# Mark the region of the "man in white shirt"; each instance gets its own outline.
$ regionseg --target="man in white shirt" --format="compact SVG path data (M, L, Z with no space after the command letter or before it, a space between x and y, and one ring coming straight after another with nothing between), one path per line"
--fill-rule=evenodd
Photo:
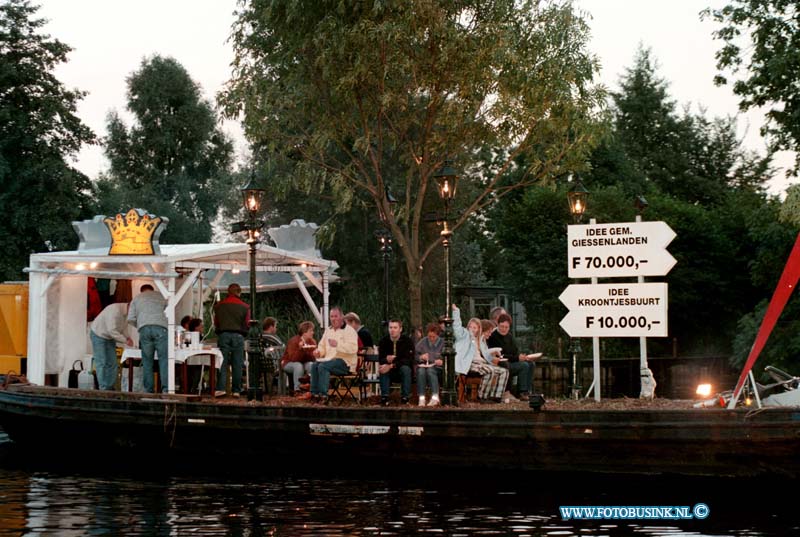
M325 331L313 355L318 359L311 365L311 392L313 401L327 403L330 378L330 374L339 375L345 375L357 368L358 335L352 327L343 323L343 317L342 310L338 307L334 307L329 311L330 325Z
M99 389L104 390L111 390L115 389L118 370L118 363L116 353L116 343L133 345L133 341L127 334L127 323L128 303L114 303L104 308L91 324L90 335L93 351L93 358L97 373Z

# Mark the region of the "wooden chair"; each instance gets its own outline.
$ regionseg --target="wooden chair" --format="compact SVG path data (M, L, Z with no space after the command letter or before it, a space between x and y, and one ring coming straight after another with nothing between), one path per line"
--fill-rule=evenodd
M476 402L482 378L480 374L471 371L466 375L462 374L458 375L457 384L458 401L462 403L466 401L467 395L467 391L469 391L469 398L471 402Z

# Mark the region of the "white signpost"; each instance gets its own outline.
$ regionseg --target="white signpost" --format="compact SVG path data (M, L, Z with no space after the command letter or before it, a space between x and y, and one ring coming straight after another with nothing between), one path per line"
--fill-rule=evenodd
M560 301L569 309L569 313L560 321L560 326L572 337L667 337L668 287L666 283L620 283L618 284L569 285L559 297Z
M568 274L571 278L650 276L662 276L668 273L677 261L667 252L666 247L676 236L675 232L664 222L657 221L568 226Z
M647 363L646 337L667 337L667 283L644 283L644 276L665 276L677 262L665 249L677 234L664 222L642 222L639 214L635 222L598 224L593 218L588 225L568 225L568 274L570 278L591 278L591 285L570 285L559 298L571 310L559 325L572 337L593 337L594 378L590 391L594 390L595 400L600 402L599 337L640 337L640 369L642 380L641 397L653 398L656 384ZM610 278L614 277L637 277L638 284L597 284L597 278Z

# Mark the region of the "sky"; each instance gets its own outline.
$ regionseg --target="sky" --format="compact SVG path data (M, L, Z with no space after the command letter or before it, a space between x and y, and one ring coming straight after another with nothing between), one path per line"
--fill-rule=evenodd
M144 58L156 54L173 57L181 63L200 86L208 99L213 100L229 77L233 51L228 39L237 4L236 0L138 0L134 2L119 0L40 0L39 16L49 20L44 31L73 48L68 62L56 68L56 75L68 86L89 92L78 106L78 115L98 136L105 136L106 114L115 109L126 119L126 78L139 67ZM619 78L631 64L639 45L651 48L662 77L669 82L671 96L680 105L690 104L695 112L704 107L709 116L737 116L740 136L747 148L763 153L766 145L758 133L764 116L759 110L740 115L736 99L729 86L717 87L712 83L716 72L714 55L720 44L711 38L716 25L712 20L700 21L699 12L706 7L722 7L725 1L713 0L573 0L576 7L587 15L592 32L591 51L599 57L602 66L599 81L612 90L616 90ZM76 166L92 179L109 166L99 146L84 148L77 156ZM770 193L779 194L798 180L786 181L783 170L793 163L793 153L777 154L775 164L780 169L770 184ZM247 148L240 124L227 120L222 128L233 138L238 155L245 155Z

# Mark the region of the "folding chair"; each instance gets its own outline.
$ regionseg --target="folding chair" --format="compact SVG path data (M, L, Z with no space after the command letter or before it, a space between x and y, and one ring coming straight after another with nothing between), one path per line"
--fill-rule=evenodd
M331 375L330 380L330 384L329 397L331 401L337 401L344 404L348 397L353 399L356 403L360 403L359 397L352 390L359 385L360 377L358 373L349 373L342 375Z

